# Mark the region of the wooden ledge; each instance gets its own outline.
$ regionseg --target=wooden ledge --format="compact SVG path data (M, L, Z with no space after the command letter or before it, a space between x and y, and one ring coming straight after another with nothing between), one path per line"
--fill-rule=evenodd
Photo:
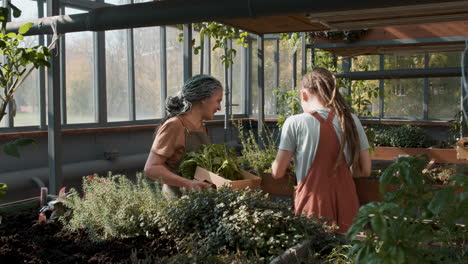
M106 133L123 132L150 130L155 130L158 124L152 124L150 125L139 125L125 126L109 127L87 128L75 128L62 130L62 135L94 134ZM433 126L439 126L448 127L452 125L448 122L429 122L407 121L390 121L368 120L361 120L362 124L371 124L394 125L402 125ZM0 140L5 139L10 140L20 138L29 138L46 137L48 133L47 131L29 131L25 132L0 133ZM244 123L249 122L258 122L258 118L241 118L237 119L230 119L229 122L240 121ZM220 119L218 120L213 120L205 121L206 125L215 124L224 124L224 120ZM279 118L266 118L265 123L276 123Z
M416 121L393 120L386 120L382 121L378 120L361 120L361 124L365 124L380 125L378 124L385 125L404 125L425 126L442 126L447 127L451 126L451 123L449 122L442 121L438 122L434 122Z
M143 130L154 130L156 127L156 125L135 125L133 126L106 127L92 128L68 129L62 130L62 135L67 135L88 134L96 134L118 132L140 131ZM26 138L30 138L45 137L48 135L48 131L30 131L26 132L6 133L0 134L0 139L9 139Z

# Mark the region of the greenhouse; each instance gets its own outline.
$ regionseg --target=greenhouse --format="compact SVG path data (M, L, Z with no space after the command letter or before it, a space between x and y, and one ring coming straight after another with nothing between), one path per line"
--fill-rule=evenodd
M0 59L0 263L467 263L468 177L468 0L318 1L306 0L3 0L1 10Z

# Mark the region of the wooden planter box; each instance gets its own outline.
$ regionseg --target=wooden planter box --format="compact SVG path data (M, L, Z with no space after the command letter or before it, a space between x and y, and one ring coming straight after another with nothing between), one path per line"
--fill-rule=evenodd
M426 154L430 160L434 158L437 163L463 163L468 164L468 160L464 159L457 159L457 150L453 148L451 149L443 149L431 148L433 149L425 148L408 148L386 147L375 147L374 152L372 158L374 160L393 160L397 158L401 155L409 155Z
M379 179L375 178L354 178L356 189L360 204L365 204L371 202L381 202L383 201L383 197L379 190L379 183L380 185ZM392 189L392 187L387 187L387 191ZM397 187L393 187L394 188L393 189Z
M219 188L225 185L233 188L234 189L242 189L248 187L251 189L255 189L259 188L261 183L262 179L250 173L245 171L241 171L242 176L243 180L232 181L224 178L220 176L201 167L197 167L195 173L194 178L200 181L207 181L215 185Z
M294 190L295 180L293 177L285 177L281 179L274 179L271 174L272 173L262 173L261 176L262 180L261 183L261 187L264 192L269 194L272 195L291 196L291 198L294 194Z
M383 197L379 190L379 183L380 185L379 179L375 178L354 178L356 189L360 204L365 204L371 202L383 202ZM399 186L395 185L387 186L386 191L394 190ZM449 185L443 185L437 184L432 187L439 188L443 188ZM463 192L462 188L456 191L457 194Z

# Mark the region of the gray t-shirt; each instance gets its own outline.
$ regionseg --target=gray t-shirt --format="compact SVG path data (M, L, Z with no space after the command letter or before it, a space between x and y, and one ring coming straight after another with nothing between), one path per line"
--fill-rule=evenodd
M308 113L301 113L303 114L294 115L286 119L282 129L281 134L279 149L294 152L294 162L296 170L296 175L298 184L304 179L311 166L318 148L320 132L320 123L315 117ZM353 114L352 115L356 125L360 141L361 150L369 149L369 145L367 137L358 117ZM341 142L341 133L342 131L336 114L333 121L334 128L340 142ZM329 109L315 109L325 120L328 118ZM344 153L348 164L352 164L350 160L351 155L346 145Z

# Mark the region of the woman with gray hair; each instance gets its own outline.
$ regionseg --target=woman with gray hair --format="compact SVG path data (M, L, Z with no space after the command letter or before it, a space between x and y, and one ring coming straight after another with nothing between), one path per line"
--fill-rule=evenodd
M188 190L208 188L210 184L195 180L189 180L178 175L178 167L185 153L199 150L202 145L211 144L203 120L212 120L216 112L221 109L221 105L223 90L221 83L213 77L208 75L196 75L186 81L181 91L175 96L170 96L166 101L166 117L162 120L157 129L155 138L144 169L145 175L152 179L163 182L163 191L178 196L180 187Z

